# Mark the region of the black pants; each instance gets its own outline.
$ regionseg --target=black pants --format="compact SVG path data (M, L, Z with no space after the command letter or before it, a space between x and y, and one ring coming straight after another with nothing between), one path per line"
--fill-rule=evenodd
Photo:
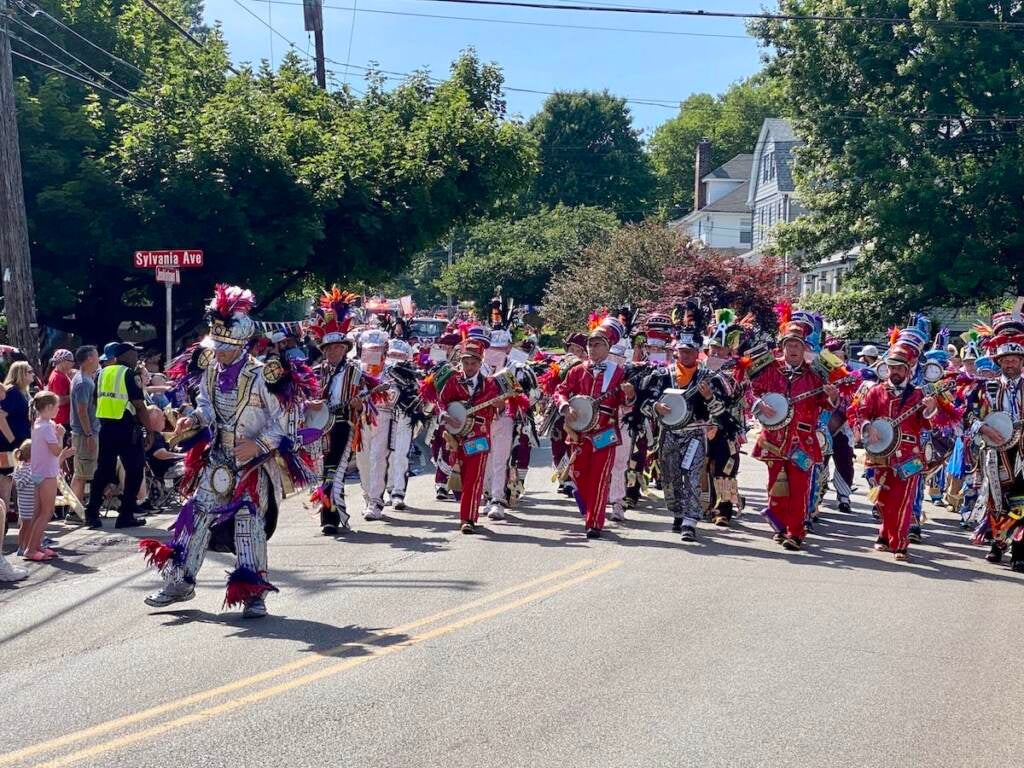
M127 519L135 516L138 512L137 499L143 479L145 459L142 431L132 416L128 415L119 421L101 419L99 438L97 468L91 486L90 498L85 511L88 519L97 519L106 486L117 481L117 462L119 458L125 473L124 488L118 518Z

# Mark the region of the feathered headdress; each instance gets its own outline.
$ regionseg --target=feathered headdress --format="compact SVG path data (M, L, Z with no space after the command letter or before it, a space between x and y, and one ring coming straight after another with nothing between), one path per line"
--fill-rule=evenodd
M784 333L784 328L791 322L793 307L791 301L784 299L775 304L773 308L778 321L779 331L780 334Z
M943 326L935 336L932 346L934 350L942 350L946 352L950 337L950 331L948 327Z
M239 348L246 345L255 332L255 325L249 314L255 303L254 293L238 286L230 286L226 284L216 284L215 294L207 308L206 318L210 326L209 337L215 348Z
M608 315L608 311L605 307L592 311L588 317L588 330L593 331L601 325L601 324Z
M985 325L975 325L975 326L961 334L960 337L964 344L961 355L964 360L976 360L982 356L982 347L984 338L991 335L992 329Z
M502 329L511 331L513 329L517 307L513 298L503 298L499 291L497 295L492 298L490 308L490 324L492 329Z
M337 286L333 286L329 292L325 290L320 298L319 306L315 308L309 326L310 332L324 345L346 341L346 335L352 323L354 308L361 304L361 297L356 294L340 290Z
M706 312L700 300L695 297L688 297L681 302L676 304L673 309L671 315L672 324L677 328L688 327L704 328L707 324Z

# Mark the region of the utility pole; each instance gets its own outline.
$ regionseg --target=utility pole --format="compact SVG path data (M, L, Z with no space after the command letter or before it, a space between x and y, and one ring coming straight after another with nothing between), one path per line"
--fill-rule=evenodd
M8 0L0 0L0 265L9 340L25 354L32 365L39 370L39 345L29 244L14 96L12 57L7 25Z
M326 90L326 77L323 32L322 0L303 0L305 30L314 32L315 52L315 74L317 84L322 90Z

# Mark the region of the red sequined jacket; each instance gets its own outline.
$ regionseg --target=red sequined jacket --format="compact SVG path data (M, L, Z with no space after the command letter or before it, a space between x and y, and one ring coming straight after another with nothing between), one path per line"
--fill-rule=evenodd
M479 376L484 385L478 385L474 394L471 398L467 388L462 382L462 378L457 374L448 379L441 391L438 398L438 403L442 411L446 412L450 403L455 402L460 402L471 408L500 396L499 388L495 382L481 373ZM474 421L473 428L464 439L468 440L489 435L492 421L496 415L501 403L496 403L482 409L471 416Z
M831 410L834 406L824 392L793 404L794 413L788 425L780 429L763 429L755 445L752 456L763 461L771 461L789 458L796 448L802 449L814 464L823 461L822 447L819 441L817 426L823 410ZM777 360L766 368L752 380L752 389L755 397L759 398L768 393L780 393L790 399L823 386L822 378L805 366L790 373L782 361Z
M603 370L595 375L592 362L589 361L583 364L574 366L563 381L558 385L554 397L556 405L560 409L567 404L570 398L577 395L585 395L596 399L602 396ZM632 401L627 402L621 388L625 378L623 365L616 365L604 398L599 404L599 417L593 431L614 427L618 436L619 411L621 407L632 404Z
M896 419L919 405L924 396L920 388L911 387L905 398L886 383L879 383L870 389L861 401L857 409L858 422L866 423L876 418ZM923 408L918 408L917 412L904 419L898 426L898 444L894 452L887 457L867 456L865 464L875 466L896 466L916 457L924 461L924 454L921 442L921 432L931 427L931 421L923 415Z

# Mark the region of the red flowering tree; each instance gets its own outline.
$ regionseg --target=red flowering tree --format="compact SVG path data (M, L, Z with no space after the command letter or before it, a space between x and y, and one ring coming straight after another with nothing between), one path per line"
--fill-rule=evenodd
M742 260L736 257L725 257L719 253L701 248L699 244L689 241L680 247L673 262L664 268L657 297L651 308L669 312L677 304L690 297L697 297L705 307L717 309L732 308L740 319L749 313L753 314L758 326L769 333L774 333L777 323L773 307L780 299L792 297L793 284L784 281L784 270L781 262L773 258L766 257L755 263Z

